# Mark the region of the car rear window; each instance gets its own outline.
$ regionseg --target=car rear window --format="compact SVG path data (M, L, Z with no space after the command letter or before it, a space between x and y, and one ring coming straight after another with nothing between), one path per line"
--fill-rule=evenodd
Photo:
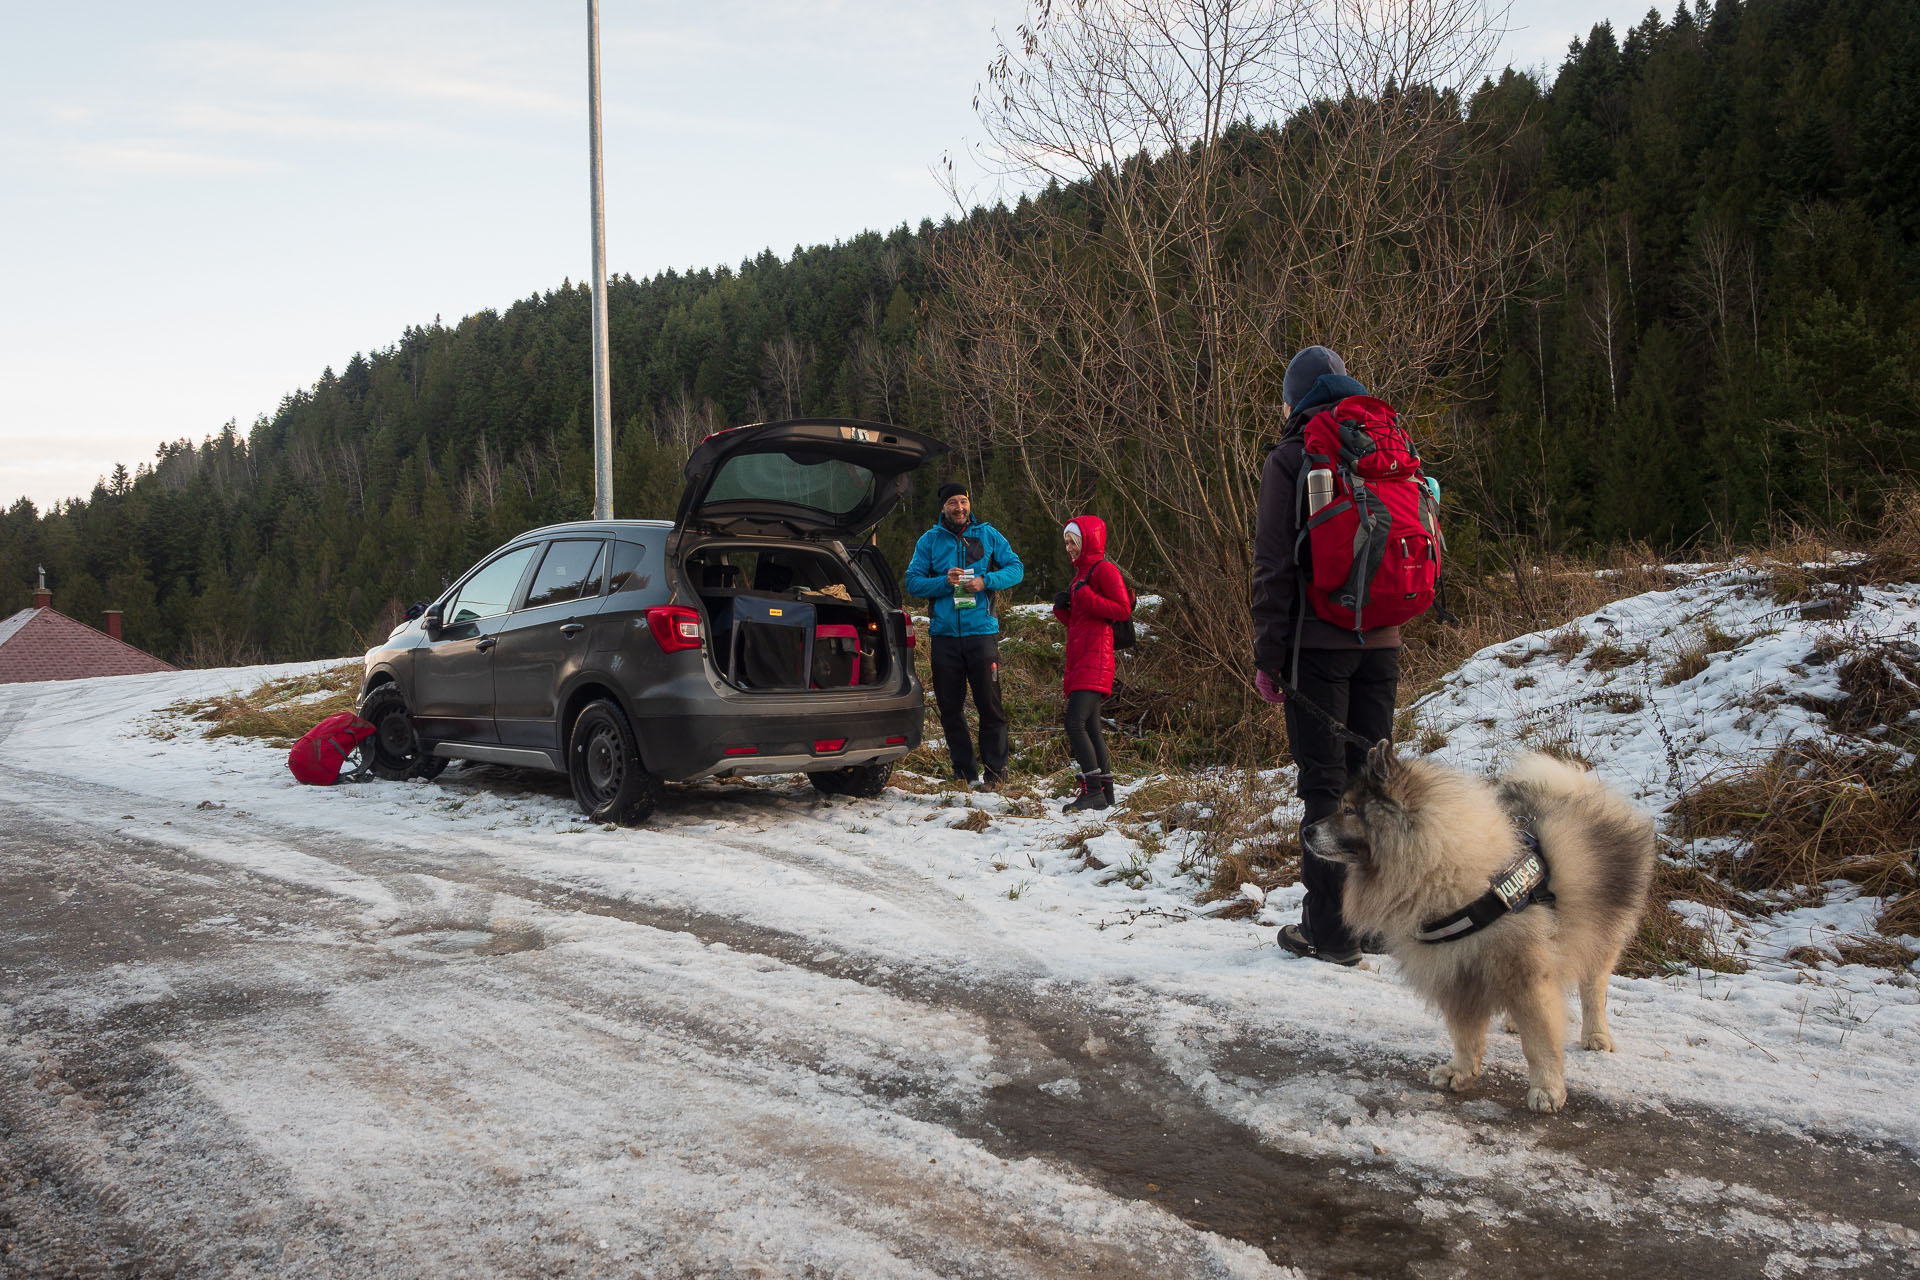
M609 594L617 594L624 591L642 589L649 585L650 577L640 572L647 550L642 544L622 540L614 542L609 587Z
M872 499L876 483L873 471L841 459L806 460L802 457L777 452L739 455L723 463L704 498L707 503L754 502L803 507L838 517L855 511Z
M523 607L532 608L568 602L599 595L604 543L600 540L562 539L550 544Z

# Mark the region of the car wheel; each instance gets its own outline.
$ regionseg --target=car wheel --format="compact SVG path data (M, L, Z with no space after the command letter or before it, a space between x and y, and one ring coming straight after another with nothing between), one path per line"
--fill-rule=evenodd
M889 782L893 766L892 761L865 765L851 766L835 770L809 773L808 778L818 792L828 795L846 795L861 798L877 798L883 794Z
M424 751L418 742L404 696L397 685L389 683L378 686L367 696L360 710L360 716L374 726L376 732L368 741L372 754L372 768L376 776L390 780L417 778L431 779L444 770L448 761Z
M632 825L642 822L658 804L662 790L660 780L644 768L631 727L620 707L604 699L587 704L576 720L569 736L568 771L575 797L582 811L593 821Z

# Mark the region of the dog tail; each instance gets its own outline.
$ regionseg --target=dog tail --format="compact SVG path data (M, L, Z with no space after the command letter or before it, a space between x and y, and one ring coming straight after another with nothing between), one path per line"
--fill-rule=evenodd
M1503 781L1520 786L1538 786L1555 793L1570 795L1606 792L1605 784L1591 770L1560 758L1542 753L1530 753L1518 758L1504 774Z

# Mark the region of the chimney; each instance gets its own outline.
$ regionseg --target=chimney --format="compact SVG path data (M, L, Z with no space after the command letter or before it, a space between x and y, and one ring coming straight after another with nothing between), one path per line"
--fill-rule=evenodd
M38 566L39 577L38 582L34 595L32 608L50 608L52 596L45 583L45 571L44 566Z
M122 640L122 610L106 610L104 613L106 633L115 640Z

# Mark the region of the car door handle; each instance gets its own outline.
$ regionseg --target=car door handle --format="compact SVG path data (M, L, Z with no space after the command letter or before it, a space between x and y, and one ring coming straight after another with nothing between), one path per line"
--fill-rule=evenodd
M585 630L585 624L576 622L561 625L560 630L563 636L572 637L576 636Z
M497 641L495 637L491 636L486 636L478 640L476 644L476 651L483 653L490 651L496 645Z

